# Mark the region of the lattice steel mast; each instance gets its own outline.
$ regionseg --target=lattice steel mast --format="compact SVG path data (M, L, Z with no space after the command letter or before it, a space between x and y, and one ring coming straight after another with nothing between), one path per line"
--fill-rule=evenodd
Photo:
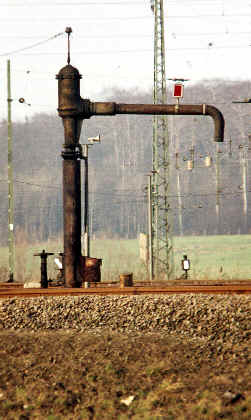
M171 278L172 264L172 250L170 229L169 206L168 200L169 180L169 145L167 116L154 116L153 123L153 203L152 232L153 242L152 246L153 252L153 277L158 278L163 276L167 279ZM167 103L166 85L165 56L164 23L163 0L151 0L151 8L154 14L154 83L153 104L163 104Z

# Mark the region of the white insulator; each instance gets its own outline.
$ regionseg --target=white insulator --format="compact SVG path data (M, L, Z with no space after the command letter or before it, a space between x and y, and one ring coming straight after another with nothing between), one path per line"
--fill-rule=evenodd
M192 160L188 160L187 163L187 168L188 170L192 170L194 166L193 161Z
M206 156L204 160L205 165L206 167L210 167L212 163L212 158L210 156Z
M62 267L62 262L57 258L55 258L54 261L59 269L62 269L63 265Z

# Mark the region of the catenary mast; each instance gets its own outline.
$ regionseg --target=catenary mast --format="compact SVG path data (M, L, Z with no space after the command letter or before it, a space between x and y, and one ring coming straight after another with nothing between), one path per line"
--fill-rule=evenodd
M153 178L152 188L153 190L152 229L153 271L153 278L157 279L161 277L167 279L171 278L173 268L172 259L172 248L170 226L168 195L169 185L170 180L169 173L169 150L168 127L167 116L163 115L156 115L153 119ZM154 16L154 81L153 104L167 104L166 83L165 56L164 21L163 0L151 0L151 6Z

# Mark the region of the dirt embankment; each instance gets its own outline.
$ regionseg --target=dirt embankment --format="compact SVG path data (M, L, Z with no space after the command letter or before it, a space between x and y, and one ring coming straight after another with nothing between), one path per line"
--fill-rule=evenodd
M17 299L0 301L0 419L46 419L50 420L63 419L122 419L174 419L206 419L251 419L250 297L246 296L201 296L141 297L122 298L113 297L95 298Z

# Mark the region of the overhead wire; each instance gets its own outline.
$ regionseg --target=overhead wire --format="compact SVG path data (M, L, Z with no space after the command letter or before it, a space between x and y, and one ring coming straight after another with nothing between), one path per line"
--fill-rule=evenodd
M122 38L147 38L151 38L153 34L141 34L143 33L136 34L130 33L126 34L122 34L118 33L119 34L99 34L101 35L96 34L92 35L79 36L76 38L81 39L106 39L115 38L113 39ZM45 36L42 35L38 36L20 36L17 38L22 39L28 39L45 38L43 37ZM15 36L11 35L3 34L4 35L0 37L3 38L11 38L16 39L16 34Z
M73 21L84 21L82 22L92 21L96 22L97 21L120 21L135 20L148 19L153 18L149 15L150 16L144 15L146 16L140 15L142 16L131 16L103 17L96 17L98 16L84 18L80 17L71 17L70 20ZM45 22L46 21L65 21L69 20L69 17L65 16L66 17L50 17L46 16L48 17L40 17L36 20L36 24ZM8 19L4 18L0 18L0 21L4 21L6 23L15 22L20 22L20 18L14 18ZM27 18L22 18L22 21L31 22L29 21L34 22L35 17L25 17Z
M152 53L153 49L137 49L131 50L133 49L127 50L128 49L122 50L112 50L78 51L72 51L72 54L77 55L99 55L110 54L108 55L114 54L133 53L131 54L140 53ZM170 51L178 53L185 51L203 51L207 50L211 52L215 50L222 49L243 49L250 48L250 43L245 45L234 45L230 46L228 45L224 46L200 47L196 47L174 48L168 48L165 50ZM28 53L22 53L19 55L27 56L48 55L46 56L65 55L65 51L61 52L50 52ZM3 54L6 55L11 55L9 54Z
M63 2L57 2L53 3L52 1L48 2L43 2L45 1L38 3L29 3L9 3L1 4L1 6L16 7L44 7L53 6L51 7L60 6L65 6L69 7L77 5L77 6L104 5L135 5L135 4L139 5L143 5L146 4L142 1L130 1L126 0L128 1L113 1L115 2L109 1L102 1L98 2L96 1L92 2L88 1L82 2L71 2L69 5L69 0L67 3Z
M84 22L89 21L118 21L137 20L152 19L151 15L142 15L140 16L133 16L101 17L90 17L86 18L78 17L71 17L71 21L80 21ZM231 18L233 17L238 18L242 17L249 18L251 17L245 14L241 15L234 14L232 15L223 15L225 16L217 15L181 15L173 16L168 15L166 19L193 19L200 18L198 19L205 18L205 19L212 18ZM66 17L55 17L51 18L45 17L39 17L39 20L36 21L36 23L41 23L45 21L66 21L70 18ZM5 23L16 22L20 22L20 18L14 18L8 19L4 18L0 18L0 21L4 21ZM27 22L31 21L34 22L34 17L32 18L22 18L22 20Z
M223 49L228 48L232 49L237 48L247 48L251 45L229 45L221 46L212 45L214 46L198 47L172 48L168 48L168 51L176 51L174 52L189 50L197 51L202 50L206 50L208 49L212 51L216 49ZM106 54L129 53L145 53L152 52L152 49L138 49L136 50L124 50L102 51L97 51L93 52L83 51L76 52L75 54ZM246 17L246 15L238 14L221 15L215 14L211 15L207 14L208 15L182 15L176 16L172 15L168 15L168 19L173 18L179 18L216 17ZM13 54L20 52L33 48L51 40L59 36L65 34L62 32L51 37L47 39L23 48L22 48L2 54L0 56L5 56ZM124 17L118 16L120 17L115 17L101 18L97 17L93 18L88 18L86 19L104 20L108 19L117 20L140 19L150 18L150 16L130 16ZM104 2L103 4L123 4L134 3L136 2ZM48 52L40 52L39 55L51 55L55 55L55 52L52 53ZM89 2L84 5L102 4L102 3ZM80 17L75 17L72 19L82 20L86 20ZM65 18L57 18L53 17L52 19L54 20L57 19L62 20ZM24 54L27 55L38 55L37 53ZM57 52L57 56L65 53ZM112 35L106 37L112 38L114 36ZM152 35L145 35L146 37L150 37ZM49 20L47 16L44 20ZM144 3L138 2L139 5ZM34 20L33 17L29 19ZM96 34L95 37L99 37ZM89 35L88 38L92 38ZM39 22L42 18L40 17Z
M29 49L34 48L41 45L53 40L58 37L66 34L64 33L66 32L60 32L44 40L28 46L20 48L20 49L13 50L9 52L0 54L0 57L9 56L23 51Z
M126 198L131 196L135 191L136 190L131 190L125 194L120 193L124 190L121 190L121 192L117 192L112 190L107 190L109 191L102 191L104 192L96 191L89 191L90 194L104 196L110 196L108 197L114 196L118 197L118 196ZM44 184L39 184L20 180L14 179L14 183L18 183L37 187L41 189L45 188L52 189L62 189L62 186L59 184L52 185ZM170 194L170 198L187 197L198 197L213 196L217 195L216 192L202 192L196 193L173 194ZM234 195L238 195L243 193L242 189L241 191L229 191L221 192L220 194L221 196ZM7 182L7 179L0 179L0 182ZM146 199L144 195L142 195L142 199ZM247 192L251 192L251 189L248 189ZM141 190L138 193L142 194ZM137 190L136 192L136 197L137 195Z

